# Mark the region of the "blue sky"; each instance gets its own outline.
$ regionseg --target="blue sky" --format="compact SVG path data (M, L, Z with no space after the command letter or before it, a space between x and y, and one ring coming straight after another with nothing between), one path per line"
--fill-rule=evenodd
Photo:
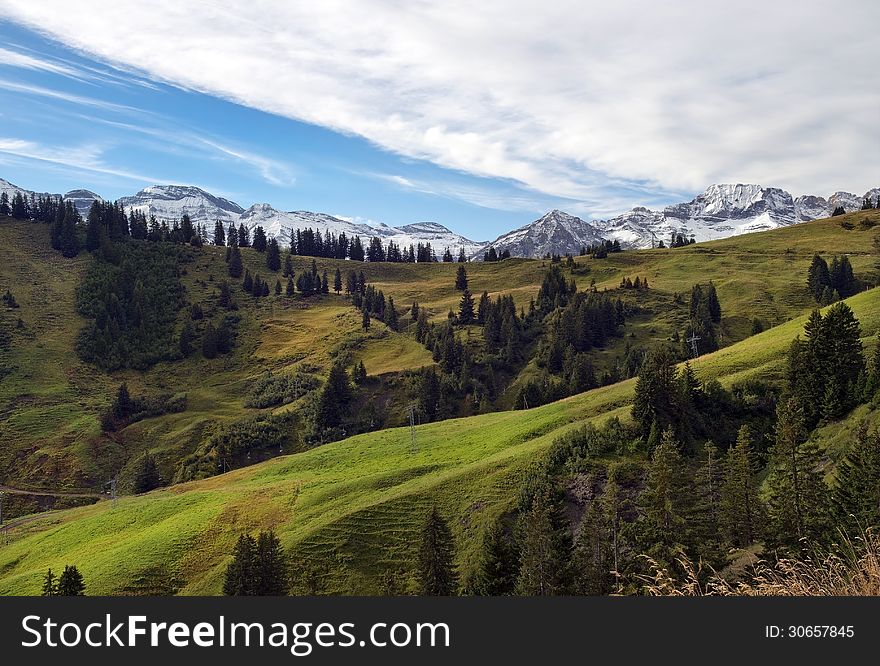
M81 186L113 199L156 183L194 184L244 205L266 201L281 210L305 209L396 224L433 220L476 240L490 239L555 207L588 218L605 218L639 204L654 207L689 199L712 182L755 182L823 196L841 188L859 193L880 183L876 40L847 22L825 23L833 12L856 11L872 26L880 19L876 2L754 4L762 20L756 24L747 2L733 15L725 3L683 1L664 11L629 0L583 12L583 3L534 3L486 2L477 13L457 0L401 5L395 2L286 3L263 0L217 4L156 0L148 5L107 0L59 1L4 0L0 30L0 176L29 189L63 192Z

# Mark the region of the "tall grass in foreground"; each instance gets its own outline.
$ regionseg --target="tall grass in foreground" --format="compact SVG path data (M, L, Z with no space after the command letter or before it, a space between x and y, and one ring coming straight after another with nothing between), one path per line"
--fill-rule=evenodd
M678 563L684 573L681 579L674 578L669 571L650 558L646 558L652 573L641 577L644 593L653 596L880 596L880 532L869 531L860 538L847 541L843 552L819 558L807 557L803 559L782 558L772 562L761 560L754 564L748 581L732 583L713 572L707 580L701 567L685 557L679 558Z

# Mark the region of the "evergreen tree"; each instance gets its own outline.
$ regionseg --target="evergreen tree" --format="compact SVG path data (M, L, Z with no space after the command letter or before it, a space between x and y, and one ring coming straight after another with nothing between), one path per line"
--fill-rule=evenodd
M269 270L273 272L277 272L281 266L280 249L277 240L273 237L268 241L268 245L264 248L266 251L266 263Z
M828 492L819 470L820 461L818 452L814 446L807 443L803 414L796 399L791 398L778 405L775 444L771 452L769 484L770 492L768 515L774 540L794 548L803 538L814 544L828 528Z
M212 323L209 321L203 334L202 343L202 354L207 359L212 359L216 357L218 353L218 338L217 333Z
M438 375L434 367L429 367L421 369L419 384L419 409L427 421L432 421L436 418L440 401L440 383Z
M838 418L850 410L860 398L859 381L865 371L865 363L862 346L860 326L851 309L846 303L838 303L830 308L822 321L823 336L823 348L813 357L818 368L824 368L827 373L822 410L822 415L828 419ZM828 354L823 358L817 354Z
M675 401L677 391L675 381L675 371L672 357L666 349L658 349L648 353L640 369L635 388L635 394L632 409L633 418L644 441L648 442L653 428L658 438L663 431L676 422L677 407Z
M368 330L370 326L370 318L369 311L364 307L362 315L362 327L364 331Z
M228 596L251 596L255 594L257 578L257 542L251 535L241 535L238 540L234 549L232 562L227 566L223 588L223 593Z
M494 521L483 532L476 570L470 576L464 585L464 593L468 595L487 596L500 596L512 594L516 578L516 555L504 532L503 527L500 522Z
M351 401L351 389L345 367L341 362L337 361L331 368L326 382L320 391L316 412L316 425L318 429L332 428L341 425L345 407Z
M292 277L288 278L285 292L287 296L293 296L295 291L294 282Z
M851 447L838 466L832 498L836 521L851 537L859 536L866 528L880 526L880 430L869 433L866 427L862 426L858 431Z
M418 554L418 563L420 578L420 593L425 596L450 596L455 594L457 583L457 576L454 563L454 544L452 534L447 523L440 515L435 505L431 510L427 517L422 530L421 541Z
M265 252L268 246L266 233L262 226L258 225L254 230L252 242L252 247L259 252ZM278 249L276 240L276 250ZM271 270L278 270L277 268Z
M290 252L285 255L283 274L282 272L283 277L287 277L292 278L294 275L293 261Z
M474 300L469 289L465 288L460 300L458 321L463 324L470 324L475 320L474 305Z
M75 565L66 565L62 573L58 578L57 593L58 596L83 596L86 588L83 577Z
M362 385L366 381L368 376L367 371L362 360L361 359L354 367L352 371L352 380L354 384L358 385Z
M807 285L814 297L818 302L826 288L830 287L830 282L829 269L825 260L818 255L814 255L811 265L808 271Z
M262 596L282 596L287 594L289 585L283 549L277 536L271 531L259 533L256 544L256 579L254 583L254 594Z
M238 247L250 247L250 233L247 227L241 222L237 231L237 243Z
M274 290L276 296L280 296L282 292L282 286L279 278L277 281L276 279L276 284Z
M694 476L693 488L694 500L689 523L690 540L696 547L701 557L707 561L720 560L722 539L721 526L721 488L723 480L722 467L718 449L710 440L702 448L701 457Z
M41 592L41 596L45 597L50 596L58 596L58 581L56 576L55 576L50 568L44 578Z
M226 236L224 228L222 223L218 219L215 223L213 238L213 244L216 246L226 246Z
M324 294L329 294L329 281L326 269L323 273L323 278L321 282L321 287L320 291Z
M545 492L539 492L532 501L532 507L520 517L520 565L516 588L518 594L525 596L534 596L557 595L566 593L568 586L568 570L567 563L571 546L571 540L558 504Z
M751 431L746 424L740 428L735 446L728 450L723 470L723 480L720 493L721 525L727 540L734 546L745 547L754 542L758 536L760 506L753 478L753 458L751 450Z
M457 259L458 263L466 263L467 261L467 256L466 258L464 247L460 247L460 251Z
M230 258L228 264L228 272L231 277L236 279L242 276L243 267L241 255L239 247L237 245L233 245L231 249Z
M468 290L468 279L466 270L463 265L459 265L457 271L455 283L455 288L460 291Z
M594 497L587 506L575 543L572 559L573 577L573 592L578 595L586 595L591 596L609 594L613 589L613 545L611 535L611 524L602 504L601 497Z
M398 330L399 324L398 314L394 305L393 298L389 297L387 306L386 306L384 314L384 322L391 330L396 331Z
M9 216L11 213L8 194L4 191L5 192L0 193L0 216Z
M335 271L334 278L334 293L339 294L342 290L342 278L341 273L339 268L337 267Z
M638 528L638 538L642 545L642 550L667 566L673 566L677 549L685 545L687 540L688 513L693 502L690 491L692 484L685 464L679 452L680 447L671 428L662 434L660 443L654 451L646 469L645 486L639 496L641 519Z
M134 494L139 494L151 491L163 485L163 481L155 458L149 451L145 451L124 468L121 474L120 483L125 490Z
M181 330L179 338L179 348L181 356L185 358L191 354L193 350L193 342L194 334L193 329L190 323L186 322Z

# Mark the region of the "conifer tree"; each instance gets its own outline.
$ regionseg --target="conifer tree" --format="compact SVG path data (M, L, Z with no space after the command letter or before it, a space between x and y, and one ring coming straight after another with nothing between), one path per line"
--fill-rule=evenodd
M239 538L233 551L233 558L226 571L223 588L223 593L228 596L251 596L255 594L257 575L257 542L253 537L247 534L243 534Z
M222 223L218 219L215 223L213 238L213 244L216 246L226 246L226 236L224 228Z
M0 216L8 216L11 214L11 210L8 195L5 191L0 194Z
M839 464L836 477L832 498L836 522L851 537L859 536L866 528L880 526L880 430L869 433L866 426L862 425L858 430L850 449Z
M504 532L503 527L499 521L493 521L483 532L476 570L472 573L464 585L464 594L482 596L502 596L512 594L516 578L516 555Z
M393 298L389 297L387 305L384 314L384 322L391 330L396 331L398 330L399 324L398 314L394 305Z
M234 244L231 248L230 256L228 264L228 272L231 277L236 279L242 276L243 267L241 255L239 247Z
M278 596L287 595L289 584L285 561L284 551L277 536L271 531L259 533L256 544L256 579L254 583L254 594L262 596Z
M277 272L281 268L280 249L277 241L274 237L269 240L267 245L264 248L266 252L266 263L269 270L273 272Z
M274 290L276 296L280 296L282 292L282 286L279 278L277 281L276 279L276 284Z
M796 399L790 398L778 405L775 444L771 452L769 483L770 493L768 513L773 538L780 543L794 547L804 538L814 544L828 528L828 492L819 470L820 458L815 446L807 444L803 413Z
M744 547L754 542L759 533L759 520L760 506L753 478L753 458L751 450L751 431L746 424L740 428L736 443L727 453L723 469L723 479L720 495L721 522L723 531L729 543L735 546Z
M283 272L283 277L294 277L294 272L292 256L289 252L285 256Z
M588 505L581 524L580 530L575 541L572 559L573 579L573 594L591 596L609 594L613 589L613 546L610 521L602 505L601 497L595 497Z
M252 242L252 247L259 252L265 252L268 246L266 234L262 226L258 225L254 230ZM276 242L276 250L277 248L277 240Z
M194 333L190 323L186 322L181 331L179 337L179 350L182 357L186 358L193 352L193 343Z
M335 271L334 278L334 293L339 294L342 290L342 278L341 273L339 268L337 267Z
M286 296L293 296L295 291L294 282L292 277L289 277L287 282L286 289Z
M62 573L58 578L57 593L58 596L83 596L86 588L83 577L75 565L66 565Z
M469 289L465 288L461 297L459 307L459 322L463 324L470 324L475 320L474 305L474 300Z
M468 289L468 278L466 270L463 265L459 265L457 271L455 285L456 290L463 291Z
M693 490L694 500L689 523L690 540L696 547L701 556L710 562L721 555L720 546L722 542L721 523L721 487L723 479L721 462L718 448L709 440L703 445L699 462L694 475Z
M41 596L47 597L48 596L58 596L58 581L56 576L55 576L50 568L44 578L41 592Z
M447 523L434 505L428 515L422 530L421 539L418 555L418 565L420 577L420 593L425 596L450 596L455 594L457 585L457 576L454 563L454 544L452 534Z
M632 408L632 416L645 442L649 442L652 429L655 433L655 440L659 441L660 434L676 421L677 409L675 399L677 391L675 381L675 371L672 358L668 351L662 348L649 352L641 366L635 388L635 395Z
M331 368L326 382L320 392L315 416L318 429L331 428L338 426L342 423L342 417L344 413L344 409L351 399L351 389L345 367L341 362L337 361Z
M369 311L364 307L362 315L362 327L364 331L368 330L370 326L370 318Z
M212 359L216 357L218 353L218 338L217 333L212 323L209 321L204 332L202 342L202 354L207 359Z
M467 259L465 253L464 246L460 247L460 251L457 259L458 263L466 263Z
M571 540L558 506L546 492L539 492L532 501L532 506L520 519L520 565L516 588L518 594L525 596L540 596L565 594L568 586L568 560L571 547Z

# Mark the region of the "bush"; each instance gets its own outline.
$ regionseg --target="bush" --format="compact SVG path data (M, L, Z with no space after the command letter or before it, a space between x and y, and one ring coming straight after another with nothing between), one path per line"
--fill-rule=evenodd
M245 407L264 408L286 404L313 391L320 385L320 381L315 376L300 371L291 374L275 375L270 372L254 382L245 401Z

